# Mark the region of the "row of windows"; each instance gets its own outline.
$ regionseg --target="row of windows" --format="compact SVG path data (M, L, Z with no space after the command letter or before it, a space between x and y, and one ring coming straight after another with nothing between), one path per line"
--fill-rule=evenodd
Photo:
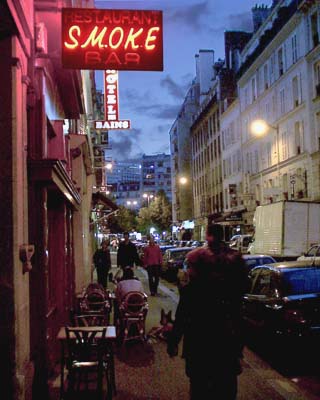
M302 48L306 44L301 42L302 36L297 29L291 36L286 39L278 49L271 54L269 59L260 67L244 89L243 102L245 106L249 106L251 104L278 79L294 64L298 61L302 54ZM310 44L309 47L314 48L319 42L319 16L317 12L312 14L307 22L309 26L307 30ZM297 102L302 101L298 86L299 82L293 82L293 101L295 107ZM320 83L318 78L315 83Z

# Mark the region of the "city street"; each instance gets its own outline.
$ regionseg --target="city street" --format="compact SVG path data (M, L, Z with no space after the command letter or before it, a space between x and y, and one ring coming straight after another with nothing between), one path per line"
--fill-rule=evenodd
M165 342L159 339L150 338L147 343L128 343L120 348L116 348L116 357L115 361L117 393L115 400L188 400L188 381L184 372L184 362L181 356L181 345L178 357L171 359L167 356ZM294 382L283 376L250 350L246 348L244 354L243 371L239 378L239 387L238 400L314 400L318 399L316 386L309 385L308 392L297 386ZM159 287L159 294L155 297L148 296L149 310L146 322L146 332L148 333L153 327L160 326L159 322L162 307L166 312L172 310L174 315L178 300L178 292L174 285L162 280ZM142 282L147 294L149 294L148 290L147 273L140 267L135 270L136 275ZM51 400L58 400L59 388L59 379L57 377L51 381ZM112 253L113 267L111 272L116 273L115 260L116 253ZM113 284L108 283L110 290Z

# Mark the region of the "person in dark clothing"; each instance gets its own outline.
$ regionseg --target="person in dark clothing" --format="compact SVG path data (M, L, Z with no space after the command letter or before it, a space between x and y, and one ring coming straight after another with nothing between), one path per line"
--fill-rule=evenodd
M216 223L207 227L207 238L208 246L195 249L188 254L190 280L188 284L181 289L180 298L172 331L169 335L167 345L167 351L170 357L176 356L178 352L178 344L183 336L183 357L185 358L186 372L190 382L190 400L210 400L214 399L235 400L237 392L237 375L241 372L240 361L242 357L243 341L241 311L241 299L247 288L248 282L244 262L240 253L230 249L222 241L222 227Z
M97 272L97 275L98 283L103 286L104 289L106 289L108 277L108 273L111 267L111 259L109 247L109 242L104 240L101 244L101 249L97 249L93 257L94 264Z
M135 265L141 265L141 261L138 254L136 246L129 240L129 234L128 232L124 232L124 241L120 242L117 254L117 265L118 267L123 269L127 267L128 266L132 267Z

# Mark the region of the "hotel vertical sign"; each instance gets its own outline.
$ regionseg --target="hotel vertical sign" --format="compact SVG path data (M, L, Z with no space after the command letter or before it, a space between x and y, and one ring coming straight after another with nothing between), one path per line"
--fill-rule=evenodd
M122 10L79 8L62 8L62 63L64 68L99 70L113 69L117 70L163 71L163 40L162 11L152 10Z
M114 70L104 70L104 82L105 104L105 119L108 121L117 121L119 118L119 113L118 90L118 71Z

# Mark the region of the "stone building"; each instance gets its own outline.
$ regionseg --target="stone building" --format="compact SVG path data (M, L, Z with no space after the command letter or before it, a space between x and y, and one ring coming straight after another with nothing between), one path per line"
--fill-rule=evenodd
M91 281L91 230L89 225L94 177L92 150L88 120L94 118L96 110L94 99L94 78L91 71L67 70L62 67L60 58L61 6L93 6L91 1L37 1L27 0L22 2L0 2L0 45L1 51L0 66L2 81L0 100L0 119L1 133L0 160L1 169L0 188L1 235L0 252L1 263L0 282L0 344L1 396L6 399L31 399L32 395L48 399L47 380L59 357L59 350L56 336L59 328L69 320L69 311L75 306L75 293Z

